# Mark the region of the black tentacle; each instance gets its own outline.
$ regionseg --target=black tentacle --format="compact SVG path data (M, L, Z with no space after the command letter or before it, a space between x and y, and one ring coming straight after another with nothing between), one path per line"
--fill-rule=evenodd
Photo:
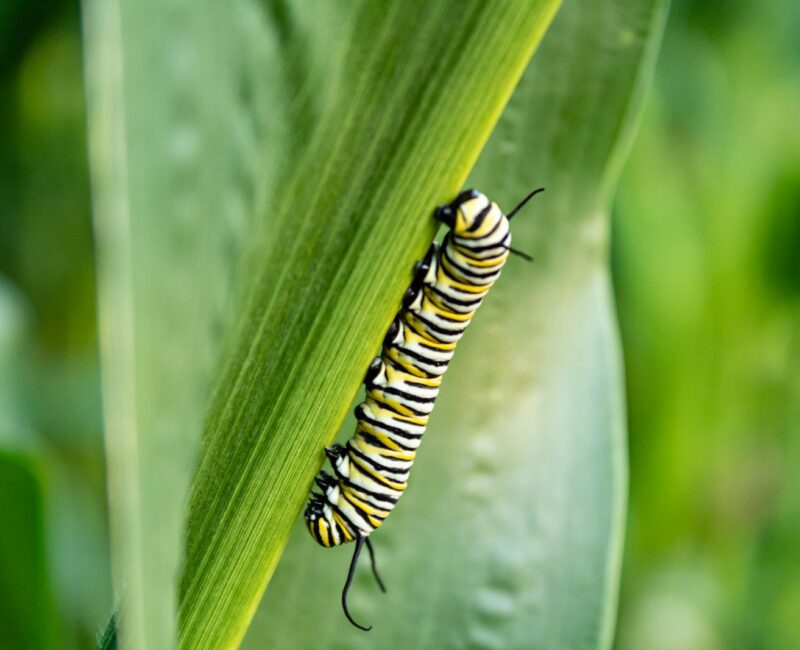
M374 576L382 592L386 594L387 590L378 572L375 557L374 548L368 536L365 541L366 541L367 548L370 556L371 565Z
M347 595L353 579L358 559L364 544L366 537L359 535L356 539L356 543L354 552L349 569L347 577L342 593L342 604L345 615L352 625L362 630L367 631L371 630L372 626L366 627L359 624L352 618L347 605Z
M519 210L530 200L539 193L544 191L544 188L538 188L529 194L516 206L505 216L510 221Z

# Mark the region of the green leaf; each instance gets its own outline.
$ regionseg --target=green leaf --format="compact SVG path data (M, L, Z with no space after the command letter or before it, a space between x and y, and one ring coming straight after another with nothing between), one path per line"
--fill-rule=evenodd
M270 83L269 68L263 65L270 47L249 15L220 3L163 3L152 0L86 0L84 8L90 156L97 244L102 365L113 571L124 648L169 648L177 645L177 585L182 554L186 501L219 352L231 313L237 264L255 212L262 207L273 169L264 156L271 130L259 119L264 90L249 88L255 79Z
M45 542L44 507L40 471L26 454L0 450L0 647L37 650L55 647L56 624L49 581Z
M555 2L512 3L492 8L480 2L432 5L395 2L352 7L343 2L329 21L317 25L318 10L296 7L288 17L286 55L292 63L291 83L301 82L298 94L325 102L318 114L302 102L290 108L289 116L311 129L304 145L287 151L285 175L272 200L271 240L260 250L256 281L245 301L207 425L207 441L190 503L186 560L181 588L181 646L191 648L233 645L240 640L279 557L323 458L322 447L335 436L408 280L413 260L423 254L434 229L430 208L458 189L517 81L555 7ZM318 37L325 47L323 75L317 62L293 58ZM313 79L332 79L330 87L316 88Z
M171 647L177 635L175 577L179 571L188 484L203 428L207 440L190 498L184 569L180 592L181 645L194 648L237 645L275 566L322 458L321 447L334 437L408 279L411 263L422 254L433 233L432 206L453 194L463 182L557 6L557 0L514 1L495 7L482 2L315 2L161 3L151 0L85 0L91 155L99 262L104 394L115 583L123 607L119 621L124 648Z
M487 145L469 181L508 208L539 184L548 190L513 221L514 246L536 256L534 265L513 257L461 343L447 376L406 495L387 524L372 537L390 593L382 595L364 565L351 592L351 606L357 619L375 626L368 635L352 628L342 616L339 596L352 549L321 550L299 523L247 637L245 647L609 648L612 643L624 524L626 473L621 362L608 269L608 209L614 186L632 136L665 19L666 3L660 0L575 0L565 3Z
M30 318L26 305L18 291L4 276L0 275L0 446L7 449L23 449L30 434L31 427L26 409L20 377L24 366L23 362Z
M20 294L4 277L0 275L0 647L24 650L55 648L57 622L53 602L46 555L43 474L36 455L36 447L22 393L20 378L24 376L22 359L30 317Z

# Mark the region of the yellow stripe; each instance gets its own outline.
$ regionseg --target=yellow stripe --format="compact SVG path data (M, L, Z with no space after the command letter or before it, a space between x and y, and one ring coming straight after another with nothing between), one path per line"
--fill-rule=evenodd
M509 254L507 251L497 256L489 258L479 259L472 258L456 250L455 252L458 257L464 260L465 265L482 268L486 268L502 266L506 261Z
M390 348L387 357L392 360L415 377L425 377L426 375L425 371L415 365L415 361L409 357L405 356L395 348Z
M323 520L319 519L320 523L318 527L319 529L319 534L321 538L323 545L330 548L331 545L327 523L323 527Z
M339 525L346 541L351 541L355 538L353 536L349 531L349 524L346 523L339 514L334 511L332 514L334 519Z
M351 463L356 466L357 469L363 476L364 474L387 487L400 492L405 491L407 484L406 482L400 483L392 482L391 480L379 473L379 471L366 464L362 464L363 461L359 458L355 458L351 457ZM346 485L345 489L350 489Z
M411 461L413 462L416 456L416 452L402 449L386 449L370 444L364 440L363 436L359 436L359 429L357 429L352 442L359 450L366 455L394 460ZM374 436L380 440L378 435Z
M452 274L457 276L461 272L459 269L455 269L452 265L447 259L443 257L442 260L443 266L446 266L451 273ZM486 289L493 286L493 282L489 284L479 285L461 285L458 283L451 280L450 283L453 287L458 284L459 288L466 287L480 286L481 290ZM462 290L467 291L467 288L462 288Z
M437 282L465 293L478 294L485 294L492 285L481 285L481 286L462 283L447 276L443 270L440 275L437 271Z
M356 515L367 521L372 527L376 528L380 525L381 521L373 516L367 510L366 515L359 511L360 505L356 502L359 500L350 498L352 495L348 496L344 491L343 496L350 506L354 510ZM365 512L366 508L364 508Z
M468 323L472 320L472 313L460 314L440 306L428 299L428 309L424 310L429 314L433 314L443 320L454 321L460 325L464 325Z
M422 334L426 331L426 324L421 321L411 312L407 312L404 314L405 318L405 323L410 327L414 328L417 334L421 336L423 340L432 342L436 341L432 338L435 334L431 334L430 338ZM418 378L414 377L415 381Z
M370 410L378 420L393 420L399 422L407 423L419 426L427 426L429 418L426 416L405 416L394 413L389 410L380 408L376 402L376 408L370 408Z
M426 298L423 302L423 307L424 309L426 300L431 309L423 310L424 311L431 312L445 319L453 320L459 323L465 323L470 321L473 315L469 314L463 314L444 309L440 307L428 299Z
M366 424L359 422L359 428L373 436L388 447L391 451L408 451L403 449L395 442L385 434L383 432L373 429Z
M428 387L433 388L437 388L441 385L442 378L441 376L430 378L427 377L423 378L414 376L388 365L386 366L388 383L398 383L398 381L411 381L423 384ZM415 336L419 337L421 341L429 342L429 339L427 339L414 332Z
M377 515L381 517L387 517L391 511L390 509L384 509L376 508L365 502L361 499L355 491L349 488L345 488L349 495L347 498L352 504L362 509L371 515Z
M504 216L502 212L495 202L490 203L490 212L486 216L479 229L473 232L467 232L465 225L466 221L463 209L468 203L463 204L459 209L462 215L462 227L457 229L457 236L470 239L479 239L486 236ZM475 215L477 218L477 211Z
M413 415L413 411L406 406L397 401L395 397L387 395L378 389L372 389L367 394L367 398L372 400L378 404L383 405L395 411L404 415Z
M431 293L428 297L430 301L438 307L443 310L447 309L447 306L444 302L446 299L436 294ZM474 317L474 315L477 310L473 309L467 312L464 312L464 315L468 316L470 319ZM440 344L443 345L450 345L454 348L457 342L451 342L453 343Z
M407 343L415 344L423 344L429 347L434 348L439 351L445 352L454 351L456 346L456 342L430 342L411 329L407 329L405 338ZM436 304L426 292L426 298L440 309L445 309L441 306Z

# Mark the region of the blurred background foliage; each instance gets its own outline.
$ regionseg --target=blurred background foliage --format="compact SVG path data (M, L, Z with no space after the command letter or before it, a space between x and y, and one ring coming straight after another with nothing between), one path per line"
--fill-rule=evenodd
M105 503L105 484L96 335L94 260L90 214L79 6L75 1L3 0L0 4L0 550L0 648L86 648L94 645L97 631L112 610Z
M613 264L627 369L630 449L630 510L617 646L622 649L800 648L800 273L800 5L794 0L674 1L653 89L617 198L614 219ZM88 648L112 609L107 540L95 315L94 273L86 150L79 8L74 0L0 1L0 648Z
M741 1L673 2L655 81L615 204L613 263L626 366L629 413L630 502L618 646L627 649L800 648L800 324L800 4L792 0L761 3Z

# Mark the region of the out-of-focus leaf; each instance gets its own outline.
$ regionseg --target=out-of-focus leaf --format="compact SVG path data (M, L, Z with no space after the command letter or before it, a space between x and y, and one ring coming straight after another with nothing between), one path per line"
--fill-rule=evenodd
M256 109L264 95L252 87L255 77L270 81L260 66L271 41L261 42L260 17L252 3L175 3L87 0L84 5L90 153L97 244L101 346L113 570L124 648L174 648L177 634L177 591L187 496L214 367L225 326L230 283L249 219L270 181L263 159L266 132Z
M45 550L44 510L39 472L25 455L0 450L0 647L24 650L42 650L56 647L56 624L51 598Z
M20 379L23 358L23 348L26 342L26 329L29 319L22 299L15 287L0 275L0 446L7 449L21 448L25 445L30 429L30 424L25 410L23 392Z
M406 282L412 260L422 254L434 228L430 207L453 193L471 167L556 8L557 0L516 1L493 6L483 2L353 2L345 0L286 3L278 0L165 4L151 0L86 0L92 160L99 252L105 400L115 574L122 605L119 623L125 648L168 647L175 641L176 579L188 482L203 425L207 442L190 499L184 571L180 591L181 646L193 648L232 646L240 639L280 554L322 457L321 447L334 436Z
M403 648L608 648L612 640L624 521L626 477L623 398L619 348L607 267L608 204L637 119L663 26L667 3L657 0L571 0L564 5L486 147L469 181L508 208L538 184L548 191L513 221L514 246L535 255L534 265L514 257L463 340L447 377L407 493L389 522L373 538L389 592L381 595L364 565L351 592L351 607L358 619L376 626L367 635L351 627L340 612L339 596L352 548L320 550L299 524L245 642L246 647Z
M779 0L766 7L745 2L726 3L724 13L711 3L697 1L676 3L651 99L616 203L613 251L630 400L631 518L628 531L618 649L669 647L696 648L761 647L773 650L800 646L800 571L796 542L800 534L800 360L800 255L800 130L793 128L800 105L797 47L800 5L793 0ZM664 638L664 630L680 630L680 637Z

